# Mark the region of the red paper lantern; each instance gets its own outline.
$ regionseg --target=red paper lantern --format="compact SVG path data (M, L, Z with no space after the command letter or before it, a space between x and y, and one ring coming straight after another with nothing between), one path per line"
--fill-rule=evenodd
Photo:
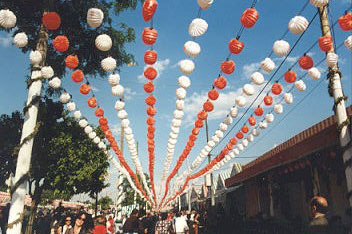
M146 99L146 104L150 106L153 106L156 102L157 101L155 96L153 95L149 95Z
M195 141L197 140L197 135L191 134L189 138L190 140L194 142Z
M209 99L213 100L217 100L217 99L219 96L219 92L215 89L211 89L208 93L208 95Z
M189 147L192 148L194 145L194 141L188 141L188 143L187 143ZM191 150L192 149L190 149L190 150Z
M198 135L200 131L200 129L198 128L193 128L192 131L193 136L194 135Z
M243 132L239 131L236 133L236 137L239 139L242 139L244 136Z
M150 132L148 132L147 137L150 139L154 139L154 134Z
M157 112L156 108L152 106L149 106L147 109L147 114L151 116L154 116Z
M255 109L254 113L258 116L262 116L264 112L264 109L260 106L259 106Z
M43 25L48 29L51 30L55 30L59 28L61 24L61 19L59 15L55 12L46 12L43 14L42 21Z
M110 129L109 128L107 125L101 125L100 127L102 131L106 131Z
M77 83L82 82L84 79L84 74L82 70L79 69L75 70L72 74L72 80Z
M148 50L145 52L144 59L145 63L150 65L154 65L152 64L156 63L158 56L158 55L157 51L153 50Z
M81 84L80 88L80 92L85 95L86 95L90 92L91 88L87 83L82 83L84 84Z
M248 133L249 129L248 125L244 125L242 128L242 132L247 133Z
M237 139L234 137L230 139L230 143L233 145L236 145L237 143Z
M156 11L158 6L158 2L155 0L146 0L143 5L143 9L142 11L143 17L145 21L149 21L154 15Z
M256 125L256 118L255 117L251 115L248 119L249 124L252 126Z
M203 109L207 112L209 112L213 111L214 107L213 103L209 101L206 101L203 105Z
M147 119L147 124L150 125L154 125L156 121L154 117L149 116Z
M283 88L281 84L277 82L273 84L272 89L271 89L273 94L278 95L282 92Z
M150 81L144 84L144 88L145 92L150 93L152 93L154 90L154 85L152 81Z
M234 72L235 68L235 64L233 60L227 60L223 62L222 62L221 66L221 70L226 74L232 74Z
M54 48L58 51L63 52L67 51L69 47L69 41L67 37L63 35L59 35L58 37L57 35L53 41L53 44Z
M157 70L153 67L147 67L144 72L144 76L148 79L150 80L154 80L156 78L158 74Z
M226 147L228 150L232 150L233 149L233 145L230 143L229 142L226 146Z
M264 101L265 105L269 106L273 104L273 97L271 95L267 94L264 98Z
M286 82L291 83L295 82L296 80L296 76L297 78L296 72L290 69L284 74L284 77L286 81Z
M243 15L242 13L241 21L242 25L246 28L250 28L254 26L257 21L259 17L259 14L257 10L253 7L251 7L244 11Z
M99 123L102 127L104 125L108 125L108 119L106 117L102 117L99 119Z
M150 125L148 128L148 132L150 132L154 133L156 129L154 125Z
M203 121L198 119L195 123L195 126L198 128L202 128L204 125Z
M95 115L98 117L100 117L104 116L104 109L100 107L98 107L95 111Z
M221 153L221 159L222 157L221 161L225 156L226 155L227 155L229 151L230 150L226 147L224 148L223 149Z
M300 58L299 63L300 67L305 70L307 70L313 67L314 66L314 62L312 58L313 57L307 56L309 55L304 55L304 56Z
M333 49L333 40L331 35L325 35L327 36L323 36L319 38L319 45L322 51L327 52Z
M66 58L65 62L67 67L73 69L75 68L79 65L79 61L78 56L74 55L68 55Z
M92 107L93 108L97 106L97 101L95 97L94 96L88 99L88 103L89 107Z
M215 78L214 84L218 89L222 89L226 87L227 83L227 81L225 77L223 76L219 76L216 80Z
M203 111L202 111L198 113L198 119L203 120L205 120L206 119L208 115L207 112Z
M240 41L239 41L235 38L231 40L229 44L229 49L231 53L237 54L241 53L242 49L243 51L244 46L244 42Z
M352 12L346 12L346 14L340 17L339 16L338 22L342 30L347 31L352 30Z
M156 41L158 37L158 31L156 29L148 27L145 27L143 33L142 38L145 44L150 45L154 44Z

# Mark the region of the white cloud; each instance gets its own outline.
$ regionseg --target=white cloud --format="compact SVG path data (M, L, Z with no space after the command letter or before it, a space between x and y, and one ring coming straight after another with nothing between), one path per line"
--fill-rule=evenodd
M160 77L162 75L163 71L167 69L169 67L170 63L170 59L166 58L168 59L158 61L153 65L151 66L154 67L158 72L158 77ZM138 81L141 83L145 83L146 79L144 76L144 74L141 74L137 76ZM145 66L144 69L145 70L149 65L147 66Z
M6 48L10 46L12 42L12 38L10 34L6 34L6 36L2 37L0 37L0 46L4 47Z
M116 137L120 137L121 131L121 126L117 124L113 125L112 124L111 130L113 134L115 134Z
M245 78L249 78L251 75L253 73L258 70L259 67L260 69L260 63L258 62L259 63L254 63L246 64L244 65L242 71L243 69L243 75Z
M95 92L99 92L100 90L96 87L91 85L91 89Z
M131 100L133 96L137 95L137 92L130 90L132 89L127 87L124 89L125 97L124 95L126 101L127 100Z

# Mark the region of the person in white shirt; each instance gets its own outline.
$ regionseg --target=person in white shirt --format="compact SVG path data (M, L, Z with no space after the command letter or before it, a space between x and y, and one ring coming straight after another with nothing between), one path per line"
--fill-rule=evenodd
M189 228L187 224L186 220L184 216L180 216L182 215L179 213L176 214L175 224L176 234L189 234Z

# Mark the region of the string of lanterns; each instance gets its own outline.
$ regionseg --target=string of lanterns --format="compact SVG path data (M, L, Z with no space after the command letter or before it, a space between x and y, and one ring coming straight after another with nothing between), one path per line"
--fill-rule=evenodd
M178 83L179 87L176 91L176 108L173 113L173 118L171 122L171 130L169 136L167 147L166 161L165 162L161 180L161 184L163 185L170 168L171 163L174 155L175 147L178 137L184 114L183 110L184 108L184 100L187 94L187 90L190 86L191 82L188 76L193 72L195 68L195 64L193 60L201 53L201 46L195 41L198 37L203 35L208 29L208 25L206 21L201 18L201 10L199 10L198 16L193 20L189 26L189 34L193 39L188 41L184 44L184 53L190 58L182 60L179 64L180 68L183 75L178 78ZM208 9L212 5L213 1L205 0L197 0L199 7L203 10ZM163 187L159 190L162 192Z
M169 184L172 179L177 173L181 167L184 161L188 156L192 149L194 145L201 128L205 125L203 121L207 119L208 113L214 110L214 105L212 101L216 101L219 96L219 93L217 89L221 90L225 88L227 84L227 79L221 73L232 74L235 69L235 62L229 58L233 54L240 54L244 47L244 42L240 41L240 34L238 34L236 38L232 39L229 44L230 55L226 59L221 65L221 71L219 75L215 80L212 89L208 93L208 99L203 105L203 110L198 113L198 118L195 122L195 126L192 131L189 137L187 144L182 153L177 161L176 165L171 173L168 177L166 181L165 192L161 204L163 203L167 195L168 191ZM241 32L245 28L249 28L253 27L259 18L259 14L255 7L255 1L251 7L245 10L240 19L241 23Z

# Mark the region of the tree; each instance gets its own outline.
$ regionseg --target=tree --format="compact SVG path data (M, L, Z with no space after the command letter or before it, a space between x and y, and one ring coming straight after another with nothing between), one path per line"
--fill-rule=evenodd
M105 178L109 164L106 156L103 151L98 148L96 144L92 142L73 118L67 116L67 113L63 111L62 104L54 102L50 99L46 98L40 102L40 110L38 119L41 124L38 132L34 140L32 162L28 179L29 185L29 192L32 197L31 217L29 221L27 232L30 232L31 226L37 206L43 198L48 199L64 198L68 199L75 194L99 192L106 187ZM17 139L21 135L20 128L23 118L18 112L14 112L11 116L3 115L0 119L0 126L2 131L7 125L7 132L0 131L0 139L5 139L0 144L6 144L8 148L2 148L1 157L6 168L1 171L0 178L3 178L14 170L15 160L12 153L17 143ZM102 137L103 133L96 129L97 134ZM43 191L51 191L51 193L45 192L43 195Z
M126 177L125 179L124 177L122 185L125 196L123 201L122 202L122 206L127 206L132 205L134 204L134 200L135 192L130 185ZM137 192L136 197L136 203L140 206L142 206L146 203L145 202L142 197L139 196ZM148 186L150 186L150 180L148 174L145 173L146 178ZM140 180L139 176L138 177Z
M105 197L101 197L98 201L98 206L100 206L102 210L108 210L110 207L110 205L113 205L113 200L108 196L103 196ZM93 209L95 209L97 204L93 203L91 204Z

